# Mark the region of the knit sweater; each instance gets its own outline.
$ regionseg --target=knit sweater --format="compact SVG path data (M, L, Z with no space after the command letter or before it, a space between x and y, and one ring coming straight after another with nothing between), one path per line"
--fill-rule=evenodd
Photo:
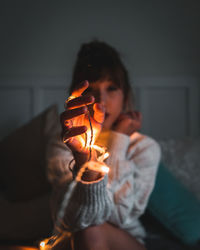
M136 132L129 136L112 131L107 131L100 134L96 144L106 146L110 156L104 163L110 168L109 174L104 174L101 178L95 181L88 182L77 178L73 181L72 174L69 168L69 162L73 159L71 151L68 148L60 139L53 140L49 143L47 155L48 166L47 173L49 181L52 183L54 191L52 202L54 212L55 226L67 231L74 232L85 228L92 225L97 225L108 222L128 232L139 240L142 240L145 236L145 231L138 219L143 213L147 205L149 197L154 187L158 164L160 159L160 147L154 139Z

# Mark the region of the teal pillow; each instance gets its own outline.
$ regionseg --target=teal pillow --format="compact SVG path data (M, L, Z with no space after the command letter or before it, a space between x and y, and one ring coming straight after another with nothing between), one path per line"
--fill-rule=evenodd
M151 195L147 208L151 214L155 217L170 231L184 243L190 245L196 244L199 239L200 241L200 201L197 200L194 195L185 188L168 170L163 163L160 163L156 180L155 187Z

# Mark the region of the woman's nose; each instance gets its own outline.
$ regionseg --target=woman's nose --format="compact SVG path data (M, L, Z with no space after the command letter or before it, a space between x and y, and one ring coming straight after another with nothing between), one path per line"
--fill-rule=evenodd
M95 96L95 98L96 102L100 103L104 105L106 104L106 94L103 92L102 91L98 91Z

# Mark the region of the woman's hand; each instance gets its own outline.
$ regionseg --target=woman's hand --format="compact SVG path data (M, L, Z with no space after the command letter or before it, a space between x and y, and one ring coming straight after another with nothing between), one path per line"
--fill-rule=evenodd
M113 126L113 130L130 136L133 133L137 131L141 128L142 118L142 116L140 112L138 111L134 111L132 112L124 113L120 114L117 120L114 124Z
M93 130L93 137L92 144L99 134L101 130L104 119L104 114L105 112L101 104L95 103L94 105L95 99L93 96L82 96L82 93L87 89L89 85L88 81L84 81L76 90L74 90L71 97L73 97L66 104L66 109L60 116L60 120L62 127L62 133L61 135L65 143L71 150L74 156L75 162L76 162L76 166L80 167L82 165L88 160L90 151L89 149L91 136L90 121L92 126ZM88 109L87 105L93 105L93 114L91 117L89 122ZM95 159L95 152L92 152L92 158ZM87 133L87 138L85 137Z

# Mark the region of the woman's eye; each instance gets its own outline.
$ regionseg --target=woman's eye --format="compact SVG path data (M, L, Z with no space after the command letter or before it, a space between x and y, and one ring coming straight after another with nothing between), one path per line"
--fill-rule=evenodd
M112 85L108 87L108 91L115 91L119 88L114 85Z

